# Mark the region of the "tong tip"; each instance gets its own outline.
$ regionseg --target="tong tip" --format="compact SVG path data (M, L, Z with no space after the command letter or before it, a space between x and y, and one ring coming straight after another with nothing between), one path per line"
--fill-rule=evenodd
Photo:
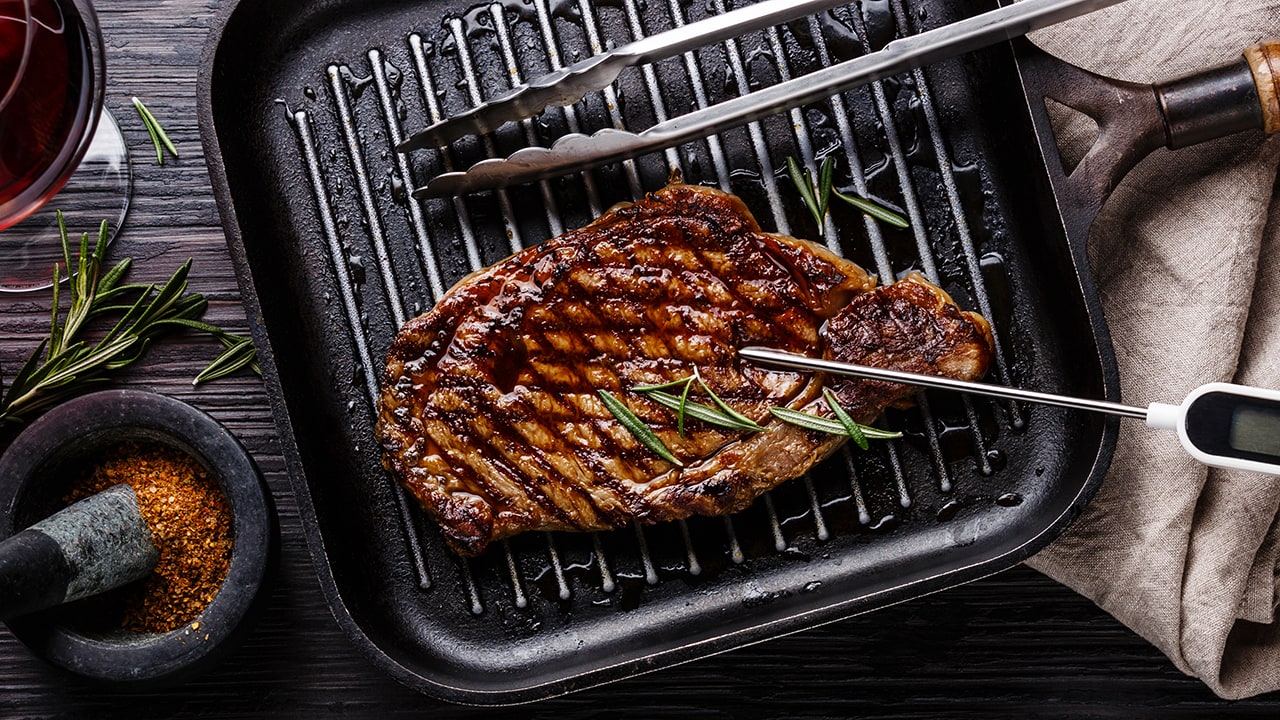
M415 189L413 194L416 199L445 197L546 179L619 160L632 158L650 149L651 142L644 135L611 128L604 128L590 135L573 133L560 137L549 147L528 147L518 150L505 158L492 158L480 161L464 171L447 172L435 177L424 186Z
M625 59L610 52L593 56L513 88L456 115L435 122L397 145L397 152L407 152L420 149L444 147L454 141L466 136L493 132L505 124L532 117L546 108L572 105L589 92L605 87L620 74Z
M494 120L492 109L506 97L522 88L517 88L512 91L450 117L437 121L414 134L396 146L396 150L402 153L423 149L442 148L454 141L467 136L490 133L502 126L507 120Z

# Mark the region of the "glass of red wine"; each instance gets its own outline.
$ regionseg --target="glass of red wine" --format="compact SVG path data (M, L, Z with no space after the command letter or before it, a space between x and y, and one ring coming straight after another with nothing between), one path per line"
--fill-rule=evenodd
M129 203L130 175L127 151L117 123L104 106L105 70L102 39L90 0L0 0L0 292L38 289L50 286L54 264L63 260L54 211L61 211L74 238L87 231L94 237L102 219L114 230L120 226Z

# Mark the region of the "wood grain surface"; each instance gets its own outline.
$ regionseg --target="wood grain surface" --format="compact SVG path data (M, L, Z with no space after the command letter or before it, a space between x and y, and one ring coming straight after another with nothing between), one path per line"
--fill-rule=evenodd
M0 630L0 718L273 718L528 717L569 719L596 717L988 718L993 717L1280 717L1280 694L1234 703L1219 701L1197 681L1184 676L1159 652L1080 596L1025 568L851 620L550 701L504 710L457 707L416 694L388 678L359 656L334 622L320 591L289 489L263 384L253 375L241 375L194 389L189 381L219 350L207 337L183 336L158 343L143 362L121 376L117 385L153 389L188 401L225 423L248 446L272 489L278 513L282 544L279 568L266 582L264 608L250 635L229 659L206 674L179 686L145 691L96 686L40 662L7 632ZM108 103L124 129L134 162L134 204L112 255L134 257L136 280L161 280L189 256L195 260L190 286L212 300L207 319L236 332L248 330L201 151L196 118L196 77L201 49L219 5L218 0L100 0L97 4L108 50ZM46 330L48 291L0 298L0 372L12 373ZM132 95L143 99L179 146L181 159L157 165L143 124L128 101Z

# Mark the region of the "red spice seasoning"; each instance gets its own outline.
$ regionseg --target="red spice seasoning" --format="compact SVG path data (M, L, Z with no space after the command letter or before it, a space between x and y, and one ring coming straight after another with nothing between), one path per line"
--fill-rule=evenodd
M124 589L122 626L131 631L162 634L192 622L214 597L227 576L232 547L230 506L220 489L201 464L184 452L159 444L127 442L111 451L84 479L74 485L65 500L70 503L119 484L131 485L137 497L141 513L152 534L152 540L160 552L157 565L148 577Z

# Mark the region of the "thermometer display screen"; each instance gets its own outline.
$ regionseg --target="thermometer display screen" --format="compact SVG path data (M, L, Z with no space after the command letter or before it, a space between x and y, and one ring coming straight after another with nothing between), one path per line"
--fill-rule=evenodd
M1242 461L1252 461L1280 467L1280 400L1237 392L1215 391L1207 392L1193 400L1187 408L1184 419L1186 438L1197 450L1212 456Z
M1229 444L1234 450L1280 457L1280 415L1272 408L1265 409L1243 405L1237 408L1232 418L1229 436Z

